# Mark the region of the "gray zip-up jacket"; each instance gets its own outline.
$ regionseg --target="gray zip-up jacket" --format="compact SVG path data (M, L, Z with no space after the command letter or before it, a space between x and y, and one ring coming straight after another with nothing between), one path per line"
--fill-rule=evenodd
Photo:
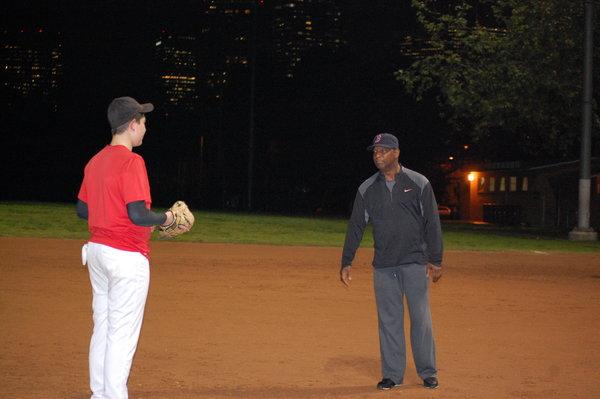
M396 176L392 192L388 189L384 175L379 172L367 179L359 186L354 202L352 214L349 221L341 261L342 267L351 265L367 224L370 220L373 227L374 249L373 267L378 268L391 267L414 263L426 264L431 263L441 267L443 251L442 235L436 200L431 186L426 177L403 166Z

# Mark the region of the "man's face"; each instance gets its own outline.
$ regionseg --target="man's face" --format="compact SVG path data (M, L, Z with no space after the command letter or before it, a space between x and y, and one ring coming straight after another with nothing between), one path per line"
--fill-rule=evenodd
M132 130L132 144L134 148L141 145L146 132L146 125L145 127L146 118L144 115L138 122L134 119L131 126Z
M378 146L373 147L373 160L377 168L381 171L385 171L389 170L394 167L398 159L399 155L399 149L394 149Z

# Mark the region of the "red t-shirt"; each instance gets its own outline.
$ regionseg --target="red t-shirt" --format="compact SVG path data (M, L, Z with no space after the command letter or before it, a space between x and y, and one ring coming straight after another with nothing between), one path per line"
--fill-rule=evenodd
M112 146L108 144L90 160L84 169L84 178L78 196L81 201L87 203L88 209L88 224L91 235L90 241L110 246L117 249L140 252L148 258L151 228L134 225L128 217L126 204L137 201L145 200L146 208L150 209L151 201L150 190L145 163L142 157L121 145Z

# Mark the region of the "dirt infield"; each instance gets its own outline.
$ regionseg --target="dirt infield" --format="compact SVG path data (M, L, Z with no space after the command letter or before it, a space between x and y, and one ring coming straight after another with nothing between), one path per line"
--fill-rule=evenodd
M384 393L374 390L380 375L377 331L370 265L371 250L359 250L351 289L344 289L338 281L339 248L283 247L153 242L152 246L151 283L144 325L129 384L131 398L374 398L600 398L600 254L576 254L449 252L445 256L446 273L440 282L432 286L431 297L441 387L435 391L423 390L410 358L404 386ZM0 238L0 398L88 398L87 348L91 326L90 290L87 272L79 263L81 241L69 240Z

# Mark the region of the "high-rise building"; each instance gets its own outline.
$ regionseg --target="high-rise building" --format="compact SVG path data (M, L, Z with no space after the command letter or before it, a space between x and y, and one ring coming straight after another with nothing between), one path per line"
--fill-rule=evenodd
M4 97L9 107L13 106L21 100L35 98L37 102L45 104L52 110L56 111L58 107L58 93L63 71L63 54L60 32L50 32L41 27L37 27L33 29L25 28L14 30L3 30L2 35L0 58L0 64Z
M256 0L210 0L205 3L203 42L201 58L206 65L206 70L203 76L206 92L205 145L206 155L206 165L215 165L206 169L206 181L215 188L213 197L206 200L224 208L242 208L245 184L245 175L239 172L246 169L248 120L250 99L251 71L255 41L256 16L258 5Z
M337 51L346 41L342 29L342 11L334 0L280 0L273 2L273 33L275 60L285 77L293 78L296 71L305 56L315 49L322 49L333 52Z
M217 100L222 98L227 88L236 83L235 80L248 74L251 59L252 43L254 15L257 10L257 2L253 0L208 0L205 6L206 28L203 33L205 53L201 54L206 63L206 71L204 78L210 99Z
M187 111L196 111L199 106L199 88L198 41L196 36L189 34L180 34L168 32L165 28L155 44L155 49L158 73L165 104L169 107Z
M250 57L250 45L252 30L252 15L255 11L255 2L251 0L208 0L195 3L195 7L190 8L192 22L174 27L165 27L155 44L158 73L166 103L179 109L196 110L207 101L221 101L227 89L232 86L237 75L246 73L249 69Z
M254 19L257 5L253 0L188 0L187 16L165 21L163 31L155 43L155 52L166 116L161 122L169 134L162 139L184 143L187 149L181 156L175 187L183 193L189 194L190 200L204 205L236 208L241 206L244 187L244 158L247 154L245 143L247 139L249 87L252 55Z

